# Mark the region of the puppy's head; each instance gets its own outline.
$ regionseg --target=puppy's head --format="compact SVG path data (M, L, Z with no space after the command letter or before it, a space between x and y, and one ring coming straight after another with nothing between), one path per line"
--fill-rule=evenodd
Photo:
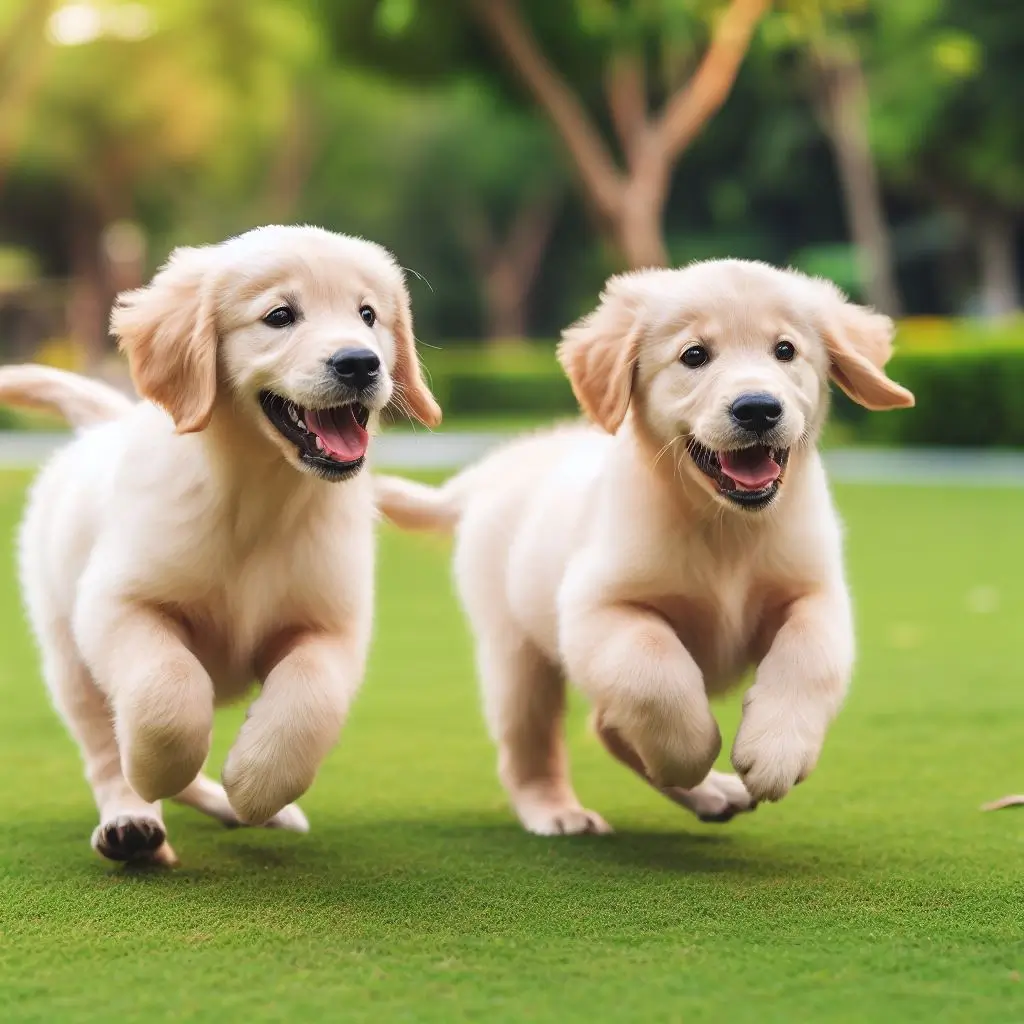
M292 465L328 480L344 480L363 467L371 430L381 410L391 402L428 426L440 422L441 412L422 378L414 344L409 299L401 270L385 250L373 243L309 227L272 227L259 228L217 245L177 249L147 287L120 295L112 317L112 328L127 356L138 393L167 410L179 433L202 431L220 408L226 415L247 417Z
M886 376L883 369L890 355L893 326L889 318L848 302L832 283L753 262L720 259L679 269L639 271L610 279L597 309L564 333L558 353L581 406L591 419L614 434L631 408L641 434L652 440L660 456L678 446L680 467L687 477L727 505L757 511L768 507L780 491L792 450L814 445L826 414L829 377L857 403L875 410L912 406L914 396Z

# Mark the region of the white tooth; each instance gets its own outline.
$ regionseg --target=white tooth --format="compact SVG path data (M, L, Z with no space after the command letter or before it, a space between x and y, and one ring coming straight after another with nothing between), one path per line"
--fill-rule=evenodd
M297 419L296 422L298 427L304 431L308 430L305 424L304 421Z
M322 441L320 437L316 435L314 444L315 443L317 450L322 451L324 450L324 446Z

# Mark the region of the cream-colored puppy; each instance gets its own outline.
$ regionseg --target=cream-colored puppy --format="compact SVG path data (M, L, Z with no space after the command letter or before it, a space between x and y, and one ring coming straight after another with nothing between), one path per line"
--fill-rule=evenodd
M371 629L374 547L372 483L361 470L379 412L392 401L425 423L436 424L441 414L420 376L403 273L387 252L375 244L309 227L265 227L210 247L178 249L148 287L121 295L111 321L144 402L133 404L99 383L35 366L0 369L0 401L53 406L77 425L95 424L55 456L36 483L21 533L21 578L50 693L81 749L100 815L92 846L108 859L173 861L158 802L172 797L232 824L271 824L305 831L305 817L289 803L306 791L336 739L363 673ZM256 678L263 686L227 758L221 787L200 773L209 751L214 705L241 696Z
M610 751L665 794L707 820L724 820L762 800L777 800L812 770L848 685L855 652L851 613L843 572L840 531L815 443L826 414L829 376L864 407L884 409L913 405L913 397L883 374L892 332L890 319L849 303L830 283L748 261L712 261L677 270L640 271L611 279L596 311L565 333L558 353L581 405L600 429L580 426L541 432L498 451L436 490L391 477L378 479L378 501L387 518L410 528L455 529L457 587L475 632L487 719L498 746L500 777L525 828L543 834L607 830L602 818L580 805L569 780L561 725L566 677L593 703L598 731ZM740 778L711 771L722 742L708 699L736 684L751 666L757 666L731 756Z

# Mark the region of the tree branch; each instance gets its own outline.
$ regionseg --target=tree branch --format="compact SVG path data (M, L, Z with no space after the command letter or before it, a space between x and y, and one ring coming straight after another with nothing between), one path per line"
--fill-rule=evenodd
M647 127L648 117L646 72L643 62L635 51L627 51L615 55L610 62L605 81L605 90L611 119L627 162L633 164L638 142Z
M468 0L474 17L505 55L520 78L555 128L572 157L578 174L592 201L602 215L610 219L615 217L621 203L623 185L622 178L600 136L580 100L546 58L523 19L516 0Z
M770 6L772 0L732 0L714 29L709 47L691 79L668 100L655 129L670 162L685 150L727 98L749 47L756 27Z

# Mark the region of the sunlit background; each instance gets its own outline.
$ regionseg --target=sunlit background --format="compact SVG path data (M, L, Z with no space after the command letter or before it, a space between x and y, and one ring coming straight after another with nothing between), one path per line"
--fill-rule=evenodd
M911 443L1024 444L1024 414L1015 414L1017 387L990 390L990 382L1024 376L1020 299L1021 216L1024 209L1024 78L1018 70L1024 10L998 0L566 0L149 0L145 2L4 0L0 17L0 358L38 360L124 378L105 325L114 294L145 279L176 244L213 241L263 222L311 222L384 242L410 271L417 329L451 424L464 417L536 418L573 409L549 350L560 329L589 308L608 273L626 267L727 255L765 259L825 275L901 321L899 372L910 386L947 403L954 353L968 357L955 378L980 406L986 426L951 428L920 411L873 426L840 407L840 438Z

